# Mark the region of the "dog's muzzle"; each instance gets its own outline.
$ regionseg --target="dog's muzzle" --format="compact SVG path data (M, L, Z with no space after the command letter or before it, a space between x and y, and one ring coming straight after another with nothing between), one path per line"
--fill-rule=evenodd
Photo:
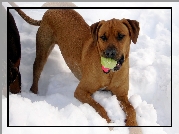
M104 56L107 58L111 58L114 59L116 56L117 52L115 47L114 46L110 47L112 46L108 47L104 52Z
M113 45L109 45L105 51L103 53L102 57L114 59L116 62L117 60L117 62L116 66L112 69L106 68L102 68L104 73L106 73L106 74L110 72L110 70L114 71L118 71L121 67L124 61L124 55L121 55L121 56L119 59L117 55L118 55L117 52L117 50L115 46Z

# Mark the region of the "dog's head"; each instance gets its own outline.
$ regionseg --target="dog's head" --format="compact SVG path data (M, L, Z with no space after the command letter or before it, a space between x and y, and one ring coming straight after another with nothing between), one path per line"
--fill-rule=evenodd
M120 20L116 19L110 19L112 20L105 21L103 20L99 22L95 23L91 25L91 31L93 38L95 44L97 45L100 56L107 58L111 58L117 61L117 65L114 68L115 71L120 69L120 68L125 60L125 59L129 57L129 52L131 40L135 44L137 41L138 36L140 28L139 27L139 23L135 20L124 19Z

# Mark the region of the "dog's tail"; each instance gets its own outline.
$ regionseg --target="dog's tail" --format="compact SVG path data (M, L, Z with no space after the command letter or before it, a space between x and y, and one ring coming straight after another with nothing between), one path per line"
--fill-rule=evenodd
M26 15L21 9L15 9L22 18L28 23L32 25L39 26L40 26L41 20L35 20ZM20 7L17 5L13 2L7 2L13 7Z

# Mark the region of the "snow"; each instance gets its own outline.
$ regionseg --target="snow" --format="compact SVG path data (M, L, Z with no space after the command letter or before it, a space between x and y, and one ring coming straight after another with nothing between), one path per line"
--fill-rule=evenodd
M80 133L87 134L91 133L116 134L118 133L125 134L129 133L128 127L116 127L109 129L112 126L124 126L125 115L117 100L116 96L111 94L110 92L98 91L92 97L105 108L112 122L108 124L90 105L81 103L81 102L74 98L74 92L79 82L71 72L64 61L58 46L55 47L50 55L39 80L39 94L37 95L29 92L32 82L32 68L35 57L35 37L38 27L29 25L13 10L11 10L20 33L21 41L21 51L22 55L20 67L22 82L22 94L9 94L9 125L12 126L109 126L99 128L95 127L73 128L60 127L26 128L15 127L7 128L7 98L2 95L2 122L3 134L17 133L21 134L25 133L34 134L38 131L44 134L49 133L68 133L75 134ZM123 18L133 19L139 21L140 25L140 33L136 44L131 43L130 58L130 81L129 100L136 110L138 124L142 126L171 126L171 90L173 90L173 111L175 116L179 110L178 106L176 108L179 85L179 71L177 70L179 67L179 63L174 61L179 60L179 55L178 38L177 34L179 30L179 20L176 12L179 12L179 3L107 3L88 3L87 6L124 6L138 6L159 6L172 7L174 17L172 17L173 21L172 30L173 42L172 50L173 70L173 81L172 85L173 89L171 87L171 10L167 9L103 9L90 9L86 10L80 9L76 9L83 17L88 24L90 25L100 20L106 20L114 18L122 19ZM178 115L177 117L173 118L173 126L176 128L154 127L142 127L143 134L177 134L179 131L176 126L179 119ZM34 19L40 20L46 10L44 9L23 9L23 11ZM35 2L16 2L20 6L41 6L44 2L33 3ZM82 2L74 2L78 6L86 6L86 4ZM6 2L2 2L4 6L9 6Z

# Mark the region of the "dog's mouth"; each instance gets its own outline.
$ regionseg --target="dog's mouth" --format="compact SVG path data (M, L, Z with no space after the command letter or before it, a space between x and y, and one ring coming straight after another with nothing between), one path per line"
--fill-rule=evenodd
M119 60L117 60L117 62L113 69L107 68L102 65L102 69L104 73L108 74L111 70L114 71L118 71L121 67L124 61L124 57L123 54Z

